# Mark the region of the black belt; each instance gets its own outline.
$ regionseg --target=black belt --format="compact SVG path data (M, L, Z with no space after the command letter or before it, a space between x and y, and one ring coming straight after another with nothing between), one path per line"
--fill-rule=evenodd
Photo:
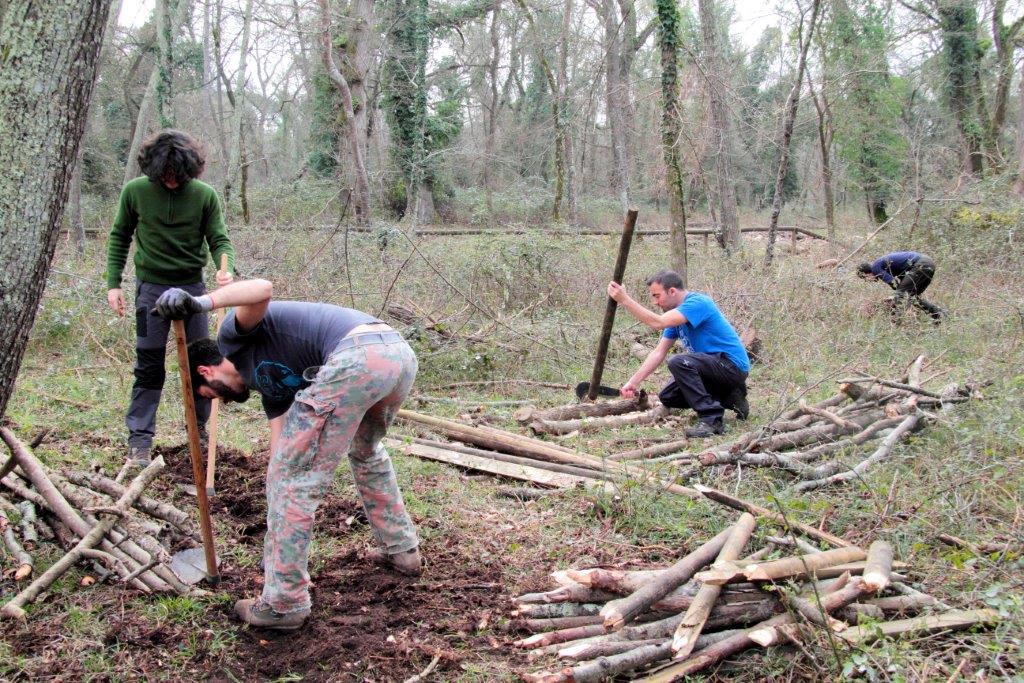
M379 332L363 332L344 337L335 348L335 352L363 345L382 343L391 343L403 341L402 336L396 331L391 330Z

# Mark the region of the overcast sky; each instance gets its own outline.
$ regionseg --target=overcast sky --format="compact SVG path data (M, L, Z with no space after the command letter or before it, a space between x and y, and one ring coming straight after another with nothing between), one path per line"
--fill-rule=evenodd
M765 27L778 23L777 0L733 0L736 19L730 29L732 35L741 39L748 48L754 45ZM125 26L138 26L146 22L152 12L155 0L123 0L119 22ZM696 6L693 10L696 15Z

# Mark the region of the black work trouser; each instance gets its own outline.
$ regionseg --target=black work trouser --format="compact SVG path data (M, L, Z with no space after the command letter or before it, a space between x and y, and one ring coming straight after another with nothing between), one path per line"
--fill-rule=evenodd
M134 368L134 382L125 422L129 432L128 446L150 448L155 434L156 418L166 374L165 367L166 347L170 329L170 321L151 314L156 300L162 293L175 286L137 281L135 295L136 337L136 362ZM205 312L185 319L186 339L190 342L208 337L208 318ZM211 401L194 393L197 418L200 426L204 426L208 420L211 409ZM205 294L205 287L202 282L176 286L195 296Z
M740 370L722 353L713 354L703 353L682 353L672 356L666 363L673 378L658 395L662 404L670 408L692 408L700 420L711 423L722 419L725 408L732 409L734 392L739 391L742 396L746 396L746 383L747 373Z
M923 257L913 264L894 284L897 302L904 304L908 302L937 320L941 317L942 312L939 307L923 299L921 295L927 288L933 279L936 267L934 261Z

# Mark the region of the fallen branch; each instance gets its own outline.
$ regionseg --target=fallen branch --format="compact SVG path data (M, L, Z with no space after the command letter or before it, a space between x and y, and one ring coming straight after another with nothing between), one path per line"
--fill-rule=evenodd
M18 566L14 573L14 577L16 581L20 581L30 576L33 570L34 562L33 558L24 548L18 540L14 532L14 528L7 517L4 511L0 508L0 532L2 532L4 544Z
M866 553L860 548L850 546L811 554L801 555L768 562L743 566L733 562L717 564L713 569L696 574L697 580L714 585L722 585L740 580L764 582L799 576L814 576L817 570L866 559Z
M891 581L891 576L893 557L893 550L890 544L881 540L876 540L869 547L866 566L863 575L864 584L875 593L886 589Z
M677 440L636 449L614 453L608 456L608 460L621 461L625 461L636 460L672 454L682 451L689 445L689 440L684 439L682 440Z
M156 500L147 496L140 496L134 505L136 509L152 517L168 522L181 530L187 535L198 538L198 533L195 529L190 515L171 504ZM72 472L66 474L67 479L77 485L95 490L116 499L124 494L125 487L100 473Z
M590 403L580 403L543 410L528 411L524 410L515 416L516 420L524 424L533 421L545 421L556 422L586 418L593 418L617 415L647 410L651 407L646 392L634 399L627 399Z
M862 477L864 472L874 464L888 457L894 445L906 434L915 428L921 417L920 413L915 413L905 418L883 441L877 450L870 456L849 470L820 479L799 483L792 489L796 492L803 492L831 484L844 482Z

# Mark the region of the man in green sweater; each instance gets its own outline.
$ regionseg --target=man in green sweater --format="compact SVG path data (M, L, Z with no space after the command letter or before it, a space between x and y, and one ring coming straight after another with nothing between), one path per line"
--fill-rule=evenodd
M217 274L218 287L231 283L234 266L234 251L224 225L220 201L215 189L197 179L205 168L205 155L200 143L181 131L165 130L145 141L139 152L139 167L145 175L131 181L123 188L117 213L109 238L107 257L108 304L117 315L125 316L126 304L121 281L130 246L135 243L135 311L137 332L135 378L126 419L129 460L149 461L155 431L156 415L165 378L165 352L169 331L169 321L149 314L158 298L167 288L178 287L196 296L206 293L201 273L211 254L217 264L222 254L227 254L229 266L226 272ZM204 313L185 319L187 341L208 337L208 318ZM203 433L210 413L210 401L196 394L196 411Z

